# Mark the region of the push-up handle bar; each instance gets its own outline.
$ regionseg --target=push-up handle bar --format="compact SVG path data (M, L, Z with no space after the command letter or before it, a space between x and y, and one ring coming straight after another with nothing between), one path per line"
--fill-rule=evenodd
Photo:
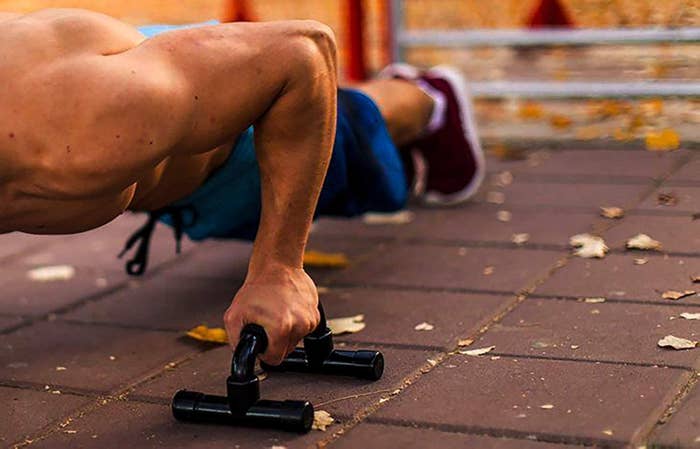
M172 413L177 420L186 421L260 427L267 427L296 432L307 432L311 429L314 413L313 405L307 401L273 401L260 399L260 383L255 373L255 362L259 354L264 352L268 344L266 332L260 325L248 324L244 328L232 359L231 374L226 381L227 396L218 396L185 390L178 391L172 399ZM319 303L321 319L318 327L304 339L304 349L296 349L278 366L264 365L267 370L294 371L352 376L376 381L382 376L384 365L383 355L376 351L340 351L333 348L332 335L327 325L323 309Z

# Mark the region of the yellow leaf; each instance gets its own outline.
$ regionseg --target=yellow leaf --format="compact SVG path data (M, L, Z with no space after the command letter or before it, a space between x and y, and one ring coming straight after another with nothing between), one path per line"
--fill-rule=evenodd
M602 133L600 128L594 125L584 126L578 127L575 131L575 135L577 139L584 140L590 140L597 139L602 137Z
M346 255L342 253L327 253L316 251L306 251L304 255L303 262L305 267L328 268L344 268L349 266L349 261Z
M543 110L541 105L535 102L529 101L520 105L519 114L520 118L525 119L537 119L543 117Z
M680 139L678 133L672 128L666 128L659 131L649 131L646 135L645 142L647 150L654 151L670 151L678 149L680 145Z
M339 335L349 333L355 333L362 330L367 326L364 322L364 315L360 314L355 316L330 319L327 320L327 326L330 328L333 335Z
M526 152L524 150L511 148L501 143L497 143L490 147L489 150L490 154L491 154L500 160L523 160L527 158Z
M624 141L622 142L630 141L634 139L634 134L632 134L629 130L620 128L616 128L613 132L613 138L617 141Z
M228 344L228 338L225 329L221 328L210 328L204 325L200 325L188 331L186 335L196 340L214 343L224 344Z
M325 433L327 427L331 425L335 420L327 411L322 410L318 410L314 412L314 420L312 425L312 429L315 430L324 431Z
M571 126L572 122L571 118L563 115L555 114L550 117L550 123L554 128L563 129L569 128Z
M639 105L641 110L645 116L650 117L660 116L663 112L663 100L658 98L653 99L641 101Z

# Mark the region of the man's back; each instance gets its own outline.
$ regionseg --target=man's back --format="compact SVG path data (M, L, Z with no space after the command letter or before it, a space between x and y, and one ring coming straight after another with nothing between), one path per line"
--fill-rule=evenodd
M121 85L110 85L110 66L97 61L89 77L81 72L85 66L110 55L118 55L139 45L145 39L136 29L104 15L82 10L60 9L43 11L23 16L0 16L0 133L0 233L15 230L38 233L71 233L93 228L108 222L131 205L142 208L157 207L187 193L198 185L216 162L220 163L226 156L204 154L167 157L166 152L154 150L147 160L131 160L119 168L118 157L126 151L137 151L139 145L158 146L142 136L132 144L128 135L115 127L103 124L113 119L109 115L121 113L118 108L106 112L97 108L96 103L103 100L106 89L111 91L112 101L129 107L134 95ZM132 69L133 78L144 76L138 69ZM177 178L192 180L176 187ZM127 128L139 126L137 113L134 120ZM96 85L100 91L90 94ZM99 128L101 135L92 135ZM147 72L149 67L137 67Z

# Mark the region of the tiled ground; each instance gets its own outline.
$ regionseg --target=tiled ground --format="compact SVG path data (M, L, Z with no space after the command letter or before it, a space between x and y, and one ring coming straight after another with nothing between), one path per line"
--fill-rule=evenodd
M222 314L245 273L250 246L235 241L185 245L183 254L176 257L169 230L162 228L154 240L150 274L139 280L128 280L116 255L129 232L140 225L142 217L126 216L101 229L83 235L67 237L0 236L0 399L6 410L0 422L0 444L50 448L173 447L299 448L312 446L340 448L458 448L545 449L585 447L700 448L700 348L677 352L656 347L657 339L669 334L700 341L700 322L679 318L681 312L700 312L700 295L673 301L662 299L662 291L694 289L689 276L700 275L700 221L691 218L700 211L700 154L685 150L659 155L631 149L578 150L573 148L522 161L490 161L491 175L478 199L460 208L433 210L413 206L415 221L402 225L366 225L360 220L321 220L315 228L311 246L318 250L346 252L352 263L345 270L311 269L312 276L325 288L322 298L329 316L366 315L366 330L336 339L341 345L382 349L388 362L384 378L377 382L272 372L262 385L265 398L305 398L338 419L325 433L316 431L304 436L271 431L188 424L173 421L168 405L172 393L181 387L222 394L230 360L230 350L186 340L182 331L198 324L220 325ZM566 244L571 234L600 231L612 250L604 260L573 259ZM77 268L71 280L45 283L29 280L29 269L61 263ZM663 242L663 251L648 253L624 251L624 240L642 231ZM490 354L476 358L456 353L458 339L474 338L473 347L496 346ZM623 220L606 220L597 214L599 205L623 206L628 214ZM659 192L673 193L679 200L675 206L658 205ZM510 241L513 233L529 232L531 241L520 247ZM503 192L506 201L499 205L486 201L489 190ZM431 332L413 330L423 320L436 326ZM509 223L497 220L499 209L513 213ZM583 297L607 297L605 303L587 303ZM498 173L508 170L513 176L512 183ZM648 258L645 265L634 265L634 258Z

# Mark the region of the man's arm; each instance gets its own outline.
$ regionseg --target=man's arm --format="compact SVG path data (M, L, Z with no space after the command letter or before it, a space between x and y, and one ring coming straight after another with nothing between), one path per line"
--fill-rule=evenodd
M336 69L334 41L328 27L312 22L281 22L261 24L231 24L171 32L146 41L139 46L121 54L103 57L96 68L109 82L94 105L99 122L83 133L94 134L109 129L108 135L83 135L84 139L95 139L106 144L119 142L112 157L95 156L91 163L125 170L141 163L156 162L164 156L208 151L239 133L253 123L256 127L256 150L262 178L262 216L245 283L224 317L232 346L237 343L241 328L252 321L267 328L271 344L262 359L277 364L318 322L316 288L302 268L303 254L315 208L332 150L336 115ZM84 88L95 93L95 76Z

